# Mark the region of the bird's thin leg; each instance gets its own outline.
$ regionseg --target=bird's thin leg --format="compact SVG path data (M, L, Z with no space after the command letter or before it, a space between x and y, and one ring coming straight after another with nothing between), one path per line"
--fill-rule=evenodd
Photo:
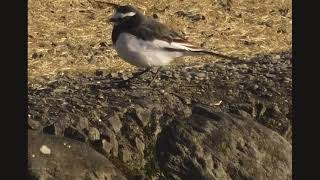
M145 73L150 71L152 69L149 67L144 70L140 72L138 72L133 76L140 76Z
M134 73L133 76L125 80L121 81L121 83L125 83L131 81L131 80L136 78L144 74L145 73L150 71L152 69L150 68L146 68L145 70L138 72Z
M145 70L138 72L134 74L133 75L131 78L128 79L138 78L136 77L143 75L145 73L150 71L152 69L150 68L146 68Z
M162 66L160 66L160 68L159 66L156 72L156 73L151 81L150 80L149 86L151 86L151 85L157 77L159 75L160 71L162 68Z

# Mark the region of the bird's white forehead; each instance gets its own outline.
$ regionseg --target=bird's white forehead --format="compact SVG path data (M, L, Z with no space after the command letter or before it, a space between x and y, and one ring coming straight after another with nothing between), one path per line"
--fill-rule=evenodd
M127 12L125 13L117 12L113 15L113 19L114 18L120 19L126 17L131 17L137 14L134 12Z

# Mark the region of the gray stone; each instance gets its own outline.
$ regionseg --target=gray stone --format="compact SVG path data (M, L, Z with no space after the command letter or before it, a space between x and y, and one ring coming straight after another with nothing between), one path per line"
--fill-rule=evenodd
M285 77L284 80L284 82L292 82L292 79L291 78Z
M207 76L206 73L196 73L196 76L200 78L205 78Z
M119 77L119 74L117 73L111 73L111 77L115 78Z
M57 135L63 135L64 128L62 127L61 126L59 123L54 123L52 124L47 126L43 128L43 132L48 134Z
M273 110L275 114L281 115L282 114L281 110L280 110L278 105L276 103L273 107Z
M276 59L274 60L278 60L282 58L281 57L280 55L276 55L274 58Z
M251 115L245 111L241 110L238 110L239 115L240 115L245 118L251 118Z
M113 115L115 116L110 117L108 120L112 127L115 133L117 133L121 130L122 126L122 123L118 115Z
M240 68L243 69L248 69L249 68L247 64L241 64L237 66Z
M265 113L267 109L264 103L259 102L257 105L258 117L262 117Z
M91 141L101 140L100 139L100 134L99 130L93 127L92 127L90 128L89 129L88 136Z
M161 79L151 86L147 84L153 77L154 73L147 73L134 79L129 83L121 84L121 75L126 73L118 73L118 78L111 78L109 74L98 76L85 73L78 76L64 76L51 77L56 81L48 86L44 84L39 87L31 84L28 89L29 117L45 126L55 124L44 129L50 130L57 136L63 136L66 128L70 127L81 136L91 128L97 128L100 132L100 140L86 141L88 145L93 146L98 152L111 159L131 179L138 179L144 176L148 179L272 179L283 179L283 174L288 171L288 166L282 163L288 159L283 152L290 156L290 151L287 151L282 142L277 145L280 136L255 125L259 122L285 137L291 142L292 131L290 127L292 120L291 84L284 82L286 78L292 78L290 60L282 59L276 63L270 62L270 58L263 58L250 59L246 62L220 60L203 66L203 62L193 62L189 67L177 64L165 69L160 72ZM228 113L231 109L240 119L231 119L210 110L210 108ZM202 82L201 78L197 78L197 73L205 73L210 77L210 81ZM48 180L58 179L54 174L38 176ZM65 86L69 93L52 93L56 89L60 89ZM165 77L166 70L173 76L180 75L178 79ZM197 104L212 106L208 109L201 107L190 109ZM96 179L94 173L89 173L84 179ZM73 149L73 145L68 143L64 146L66 151ZM275 79L265 78L267 73L276 75ZM48 145L51 150L50 156L54 155L57 150ZM273 107L276 103L280 109L279 114ZM135 107L141 107L140 112L136 115ZM250 68L240 68L243 63L247 64ZM266 69L259 68L261 64L266 64ZM84 134L83 139L89 139L88 134ZM77 139L72 132L70 138ZM84 153L78 148L78 154ZM37 158L37 155L31 155L31 158ZM270 164L270 155L274 161ZM259 87L253 90L255 84ZM261 173L260 177L254 173ZM265 178L266 173L271 175ZM185 75L190 78L188 82ZM276 173L280 178L275 178ZM151 111L151 117L147 111ZM283 170L281 175L279 168ZM266 172L261 171L264 167Z
M136 115L138 118L138 123L143 127L144 127L149 123L151 115L151 113L150 109L146 108L143 108L138 106L136 107L135 108Z
M80 117L76 127L81 130L88 129L89 127L89 122L87 118L85 117Z
M118 155L118 142L116 138L116 136L112 130L108 128L105 128L105 131L101 132L103 133L101 134L109 140L106 140L106 142L110 143L105 145L111 145L111 151L110 153L115 157L119 156Z
M64 136L69 138L83 142L86 142L87 141L87 137L82 131L72 127L67 127L69 128L66 128L64 132Z
M112 147L113 149L113 145L104 139L103 138L101 144L102 142L102 149L104 152L104 153L109 155L111 152Z
M276 75L268 73L265 75L265 76L269 78L275 78L276 76Z
M31 129L37 130L41 128L41 123L38 121L33 120L29 118L28 120L28 124Z
M131 151L126 148L127 147L122 147L120 150L120 151L119 155L121 159L123 162L127 162L131 160L132 156L132 155Z
M107 159L89 146L81 142L66 138L50 135L40 134L33 131L28 131L28 174L35 179L60 179L77 180L81 179L102 180L110 180L114 179L125 180L125 176ZM44 145L50 147L51 151L50 156L41 153L39 149Z
M188 179L271 179L292 179L292 148L290 143L277 133L251 120L240 120L223 113L218 113L206 108L197 107L189 118L174 121L169 125L167 130L162 131L157 144L157 155L160 167L166 178L179 180Z
M139 139L141 138L136 137L135 139L135 143L137 148L141 154L144 154L145 144Z
M173 77L176 79L180 79L180 75L178 73L174 73Z

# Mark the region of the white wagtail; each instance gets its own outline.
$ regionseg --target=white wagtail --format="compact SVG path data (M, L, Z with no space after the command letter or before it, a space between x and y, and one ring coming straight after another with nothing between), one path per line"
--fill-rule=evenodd
M226 56L194 46L183 37L178 34L178 33L152 18L144 16L141 12L132 6L128 5L122 6L109 3L111 5L115 8L115 12L109 21L113 22L112 41L115 49L120 57L129 63L136 66L146 68L146 70L138 74L140 75L150 69L150 68L155 66L160 67L170 64L175 58L184 56L203 55L207 54L229 59L237 59L232 57ZM160 68L159 68L156 74L157 75Z

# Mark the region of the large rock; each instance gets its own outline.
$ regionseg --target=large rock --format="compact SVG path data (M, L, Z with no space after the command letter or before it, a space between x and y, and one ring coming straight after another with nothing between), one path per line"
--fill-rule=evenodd
M278 133L291 143L292 129L292 104L290 79L292 75L291 68L291 57L284 54L276 62L269 56L260 56L247 61L239 61L221 60L211 64L205 64L192 66L180 65L169 66L162 69L152 85L148 85L156 71L149 72L125 84L118 83L123 77L112 78L109 72L100 75L84 74L77 76L62 75L54 77L53 81L40 87L28 87L28 124L30 129L58 136L62 136L84 142L108 159L125 174L127 179L138 179L142 177L149 179L164 179L197 177L201 179L231 179L246 179L253 179L270 173L270 178L280 175L275 179L282 179L291 167L283 162L291 160L291 145L279 137ZM191 109L197 103L210 107L214 112L222 112L231 116L240 116L246 121L215 113L204 108ZM50 154L56 152L43 147L43 152ZM266 129L252 121L268 127ZM168 142L173 145L165 149ZM76 154L82 154L81 148ZM213 121L220 117L221 121ZM281 152L288 152L285 156ZM273 162L269 159L273 155Z
M81 142L67 138L43 134L38 134L37 132L29 131L28 134L28 166L30 179L53 180L78 180L82 179L91 180L111 180L118 179L123 180L127 179L123 175L110 161L87 145Z
M292 149L291 144L277 133L259 124L252 120L243 120L235 118L223 113L214 112L205 107L195 106L192 116L186 119L181 119L173 121L161 135L157 145L157 154L160 167L166 178L179 180L190 179L219 179L223 180L264 179L272 179L283 180L292 179Z

